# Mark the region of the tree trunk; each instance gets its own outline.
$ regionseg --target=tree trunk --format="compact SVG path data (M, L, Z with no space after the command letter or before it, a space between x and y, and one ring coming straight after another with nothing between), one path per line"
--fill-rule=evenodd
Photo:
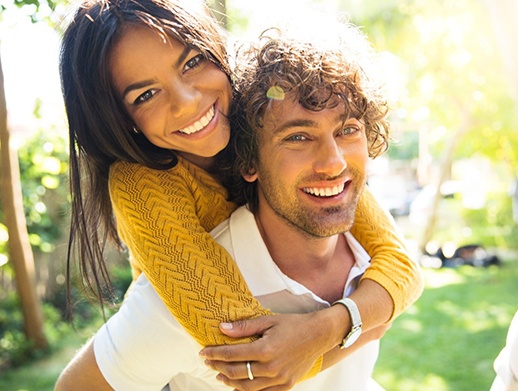
M23 206L18 157L16 152L10 145L10 135L7 122L7 113L3 73L0 57L0 144L2 188L2 204L9 236L8 246L10 258L14 271L16 284L24 319L24 329L27 339L33 342L35 347L39 349L47 346L47 341L43 331L43 317L41 305L36 293L34 260L28 234Z
M457 103L456 107L463 115L461 122L451 137L449 137L444 151L440 163L438 176L433 184L436 188L436 192L431 206L427 222L418 243L419 249L424 252L427 244L433 237L436 226L439 203L442 197L441 188L444 182L449 179L454 156L456 149L462 138L472 127L472 120L469 112L465 110L460 102L455 102Z

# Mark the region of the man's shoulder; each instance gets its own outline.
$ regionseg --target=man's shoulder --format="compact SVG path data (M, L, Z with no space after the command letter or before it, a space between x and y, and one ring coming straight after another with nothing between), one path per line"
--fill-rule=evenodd
M351 232L345 232L344 235L351 250L355 259L356 263L359 265L363 265L367 266L370 262L371 257L370 256L365 249L354 236Z
M222 241L227 241L230 236L229 223L229 218L227 218L217 226L210 232L211 235L217 242L221 244Z
M254 227L250 227L250 222L253 221L255 225L255 220L249 218L253 216L247 207L244 205L235 210L228 219L225 220L213 229L210 233L213 238L230 253L230 254L235 260L235 254L233 246L233 239L238 240L243 233L241 229L236 229L236 223L239 228L246 226L249 229Z

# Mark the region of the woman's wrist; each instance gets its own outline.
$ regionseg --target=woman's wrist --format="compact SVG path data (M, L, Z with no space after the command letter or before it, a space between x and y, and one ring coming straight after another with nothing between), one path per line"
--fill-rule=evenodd
M328 336L325 347L328 351L338 346L342 342L344 337L351 329L351 318L346 308L342 305L332 305L332 306L323 310L319 311L322 318L318 323L323 326L327 336Z

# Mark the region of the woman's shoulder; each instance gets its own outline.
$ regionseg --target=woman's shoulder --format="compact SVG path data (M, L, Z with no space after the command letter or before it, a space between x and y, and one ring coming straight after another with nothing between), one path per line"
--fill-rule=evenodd
M182 159L178 159L177 163L174 167L167 169L155 169L141 164L122 161L115 162L110 168L109 179L110 186L113 192L114 187L120 187L127 188L128 186L145 187L151 186L154 187L165 187L170 188L171 183L175 183L175 189L186 188L208 187L212 189L221 187L208 173L196 166Z
M178 163L174 167L166 169L157 169L149 167L139 163L135 163L124 161L117 161L111 165L109 175L110 183L129 180L137 182L151 180L155 181L166 176L169 180L174 177L181 178L190 175L185 169L182 164Z

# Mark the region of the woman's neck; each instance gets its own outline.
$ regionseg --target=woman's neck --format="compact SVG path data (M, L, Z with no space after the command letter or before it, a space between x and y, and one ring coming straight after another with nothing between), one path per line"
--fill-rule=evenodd
M183 152L180 153L176 152L183 158L193 164L201 168L209 173L214 173L217 171L216 164L216 157L204 157L197 155L192 154Z

